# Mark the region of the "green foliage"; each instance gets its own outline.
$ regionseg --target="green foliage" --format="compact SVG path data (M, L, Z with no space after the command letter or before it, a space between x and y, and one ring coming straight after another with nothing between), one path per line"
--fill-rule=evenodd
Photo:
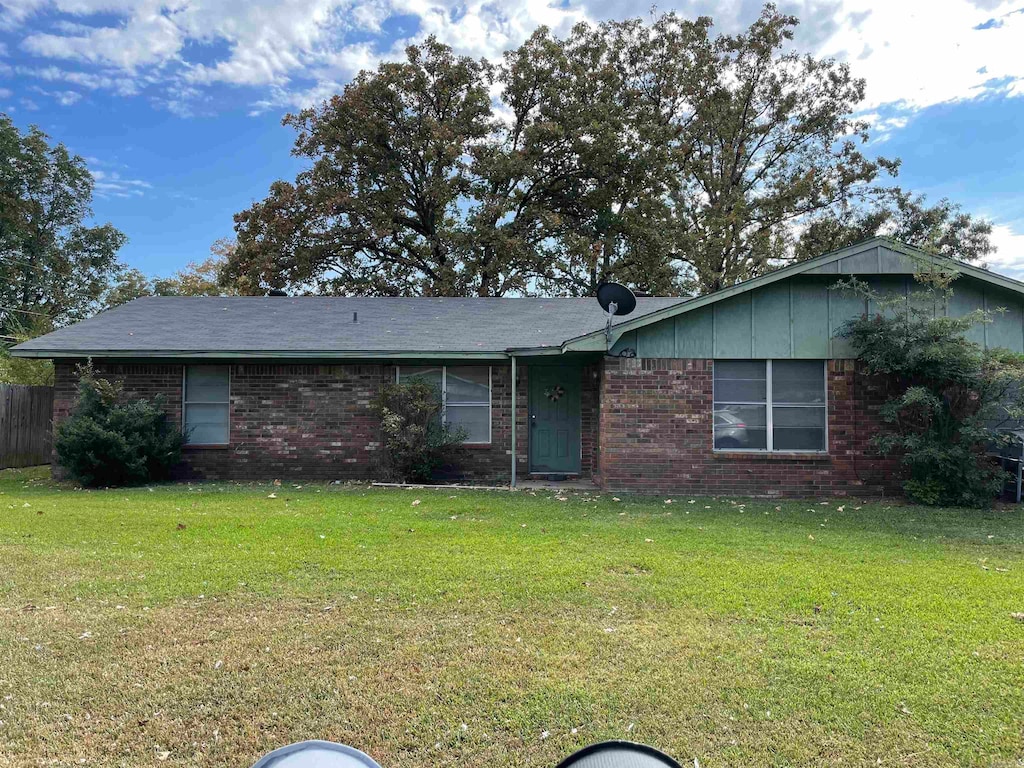
M120 268L115 255L127 238L110 224L89 226L94 179L81 157L71 155L62 144L51 145L47 135L34 126L22 134L7 116L0 114L0 335L12 336L17 324L27 318L47 320L58 326L84 318L97 309L102 297Z
M407 62L384 62L375 73L362 72L337 96L321 105L287 117L284 122L299 131L293 154L312 161L293 183L275 182L268 198L236 216L238 246L225 279L247 293L263 293L266 287L306 286L312 282L323 293L355 292L367 295L464 295L472 292L481 272L495 269L497 265L479 264L471 275L457 252L463 214L459 208L470 188L469 147L487 137L491 121L490 66L455 54L431 37L425 43L407 48Z
M79 367L78 399L74 412L57 428L55 442L58 460L74 479L86 486L115 486L139 484L167 478L171 469L179 460L184 439L181 433L170 424L163 409L163 399L159 396L152 401L136 400L126 403L122 401L122 385L97 377L90 365Z
M430 482L435 471L453 459L465 437L464 429L451 429L441 420L441 401L437 387L427 381L415 380L385 385L375 404L381 417L383 441L383 469L388 475L404 482Z
M908 473L903 487L910 499L932 505L987 506L1001 488L1006 476L986 455L986 451L1007 439L997 428L1000 423L1023 416L1024 357L1001 349L987 350L966 338L965 333L978 323L991 321L988 314L980 311L961 317L936 316L935 307L949 301L952 275L919 275L925 287L912 296L887 299L876 294L854 278L839 285L869 298L879 307L879 312L849 321L839 333L850 340L870 374L886 378L891 395L880 411L888 429L874 439L881 454L899 456Z
M897 187L876 189L863 204L847 206L843 209L826 211L814 217L800 235L796 245L796 260L804 260L851 245L859 241L878 235L884 235L914 245L930 252L963 261L975 261L993 252L995 248L991 241L992 224L986 220L976 219L962 210L960 206L944 198L934 205L929 206L924 195L916 196Z
M675 14L575 27L562 39L542 27L498 64L461 57L433 38L408 48L406 60L360 74L339 96L284 120L299 132L293 153L309 163L293 182L275 181L267 198L235 216L238 245L222 275L223 283L249 295L276 288L344 295L503 295L522 291L591 296L600 280L615 279L649 293L709 292L762 273L816 248L815 254L880 231L964 259L990 252L990 224L972 219L946 200L933 207L881 181L897 173L899 161L865 155L870 126L859 117L865 86L843 62L799 54L791 47L797 20L767 4L758 20L739 35L713 35L711 18L685 19Z
M0 383L50 386L54 385L54 367L51 360L12 357L10 353L11 347L52 330L52 324L40 318L33 318L37 322L24 322L15 317L11 321L10 338L0 340Z
M228 258L235 246L233 241L221 238L210 247L211 255L203 262L191 262L183 269L166 278L149 278L142 272L134 268L121 271L115 283L110 287L103 300L104 308L112 308L137 298L149 296L222 296L239 294L229 285L222 285L220 279Z

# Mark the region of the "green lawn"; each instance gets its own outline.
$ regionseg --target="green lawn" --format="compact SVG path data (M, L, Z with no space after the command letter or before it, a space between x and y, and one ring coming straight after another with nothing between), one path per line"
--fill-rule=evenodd
M1024 625L1010 616L1024 609L1024 526L1017 508L984 513L824 499L782 503L712 499L616 499L609 495L303 487L176 486L88 492L52 484L37 470L0 473L0 765L189 765L247 767L261 754L290 741L316 737L348 742L369 752L386 767L549 766L582 744L611 737L653 743L692 766L826 765L1019 765L1024 755Z

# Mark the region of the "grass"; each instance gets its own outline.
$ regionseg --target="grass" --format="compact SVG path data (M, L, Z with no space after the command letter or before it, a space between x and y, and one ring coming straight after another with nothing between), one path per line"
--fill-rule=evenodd
M689 766L884 765L1020 765L1024 754L1024 625L1009 614L1024 610L1024 528L1017 508L985 512L824 500L779 503L714 499L616 499L607 495L306 487L174 486L108 491L75 491L34 470L0 474L0 766L72 765L115 766L164 765L248 766L273 747L304 738L327 738L360 746L387 768L441 766L550 766L581 745L604 738L629 738L658 745Z

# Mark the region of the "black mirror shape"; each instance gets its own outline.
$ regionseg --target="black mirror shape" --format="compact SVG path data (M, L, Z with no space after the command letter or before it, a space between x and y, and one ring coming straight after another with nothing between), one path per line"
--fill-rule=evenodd
M628 741L615 740L589 745L574 753L561 762L556 768L681 768L680 764L671 757L652 747Z

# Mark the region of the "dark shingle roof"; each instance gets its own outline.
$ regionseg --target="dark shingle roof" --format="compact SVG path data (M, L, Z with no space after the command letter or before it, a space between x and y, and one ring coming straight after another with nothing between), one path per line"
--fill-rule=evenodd
M356 298L322 297L153 297L138 299L84 321L17 346L17 352L74 355L182 353L298 353L307 356L317 353L395 353L400 352L451 353L498 353L513 348L556 347L566 341L603 328L606 317L594 298ZM640 298L632 318L685 301L679 298Z

